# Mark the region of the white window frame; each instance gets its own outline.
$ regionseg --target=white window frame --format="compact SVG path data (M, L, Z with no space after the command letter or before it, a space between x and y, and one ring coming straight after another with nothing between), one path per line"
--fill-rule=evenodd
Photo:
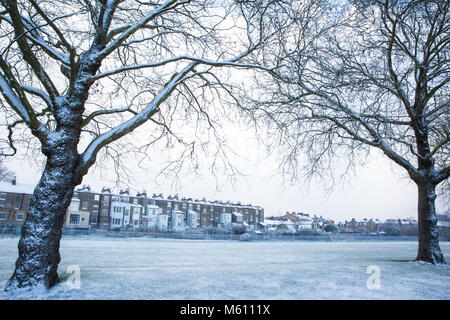
M80 214L69 214L69 221L68 223L72 225L78 225L80 224L80 220L81 220ZM71 219L74 217L78 217L78 219ZM77 223L76 223L72 220L77 220Z

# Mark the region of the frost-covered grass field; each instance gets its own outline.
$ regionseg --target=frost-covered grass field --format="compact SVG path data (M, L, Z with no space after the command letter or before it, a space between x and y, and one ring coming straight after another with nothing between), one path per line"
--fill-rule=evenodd
M417 247L415 242L259 242L181 240L136 238L132 239L63 239L61 243L62 259L59 270L62 282L45 294L29 293L11 294L0 291L0 299L252 299L268 299L273 300L292 299L450 299L450 266L435 266L410 261L415 258ZM0 285L4 286L12 272L17 253L17 239L0 239ZM376 274L366 272L369 267L380 270L380 289L368 289L367 279ZM78 265L80 272L80 289L70 287L77 283L67 280L71 273L67 273L68 267ZM441 246L447 262L450 262L450 242L442 242Z

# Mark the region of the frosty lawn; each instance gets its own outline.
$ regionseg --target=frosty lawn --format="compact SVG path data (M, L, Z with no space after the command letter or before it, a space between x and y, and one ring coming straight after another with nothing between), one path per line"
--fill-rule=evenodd
M0 299L214 299L450 299L450 267L411 262L417 254L417 242L280 242L197 241L160 239L81 239L63 239L61 243L61 263L58 271L62 279L67 279L71 274L66 272L71 265L78 265L81 275L81 289L71 288L64 281L51 289L48 295L29 293L16 296L0 291ZM0 283L3 288L14 269L14 263L17 256L17 239L0 239ZM367 267L376 265L380 271L380 289L369 289L366 282L373 273L367 273ZM441 245L446 261L450 263L450 242L442 242Z

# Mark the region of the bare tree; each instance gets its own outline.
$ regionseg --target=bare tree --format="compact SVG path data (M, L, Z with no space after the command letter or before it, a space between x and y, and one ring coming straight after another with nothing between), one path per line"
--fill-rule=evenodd
M0 181L9 181L14 178L14 173L9 170L8 169L5 165L4 165L2 160L0 160Z
M405 171L418 188L419 243L417 259L435 264L445 263L439 246L435 202L437 185L447 183L450 172L449 159L449 134L450 26L448 1L418 1L375 0L371 1L349 1L336 9L315 1L310 2L307 17L304 3L294 2L290 9L290 19L295 21L291 28L284 29L279 42L264 49L265 61L255 57L258 62L277 61L277 68L257 75L256 97L250 98L248 111L259 121L265 119L270 134L288 151L284 158L289 170L305 169L307 174L334 174L333 160L348 158L348 164L366 160L370 150L379 150L389 159ZM298 162L305 153L306 158L304 167Z
M270 35L262 30L254 32L260 21L256 14L244 14L240 1L213 1L179 0L157 1L119 0L75 0L71 1L45 0L0 0L0 39L2 46L0 57L0 74L1 108L5 111L8 136L2 142L2 155L16 155L20 137L15 133L26 127L38 143L45 158L45 168L34 192L19 243L19 254L14 271L6 289L35 286L48 288L58 282L57 266L60 261L59 247L64 217L75 188L95 162L101 151L115 157L114 142L122 141L146 122L153 123L146 130L150 137L143 145L141 151L169 132L187 146L186 153L194 153L194 143L185 142L173 132L175 119L184 119L184 126L194 128L192 136L196 138L196 128L201 124L215 134L212 100L225 85L222 81L226 75L220 67L248 68L243 59L259 47ZM27 137L22 143L30 143Z

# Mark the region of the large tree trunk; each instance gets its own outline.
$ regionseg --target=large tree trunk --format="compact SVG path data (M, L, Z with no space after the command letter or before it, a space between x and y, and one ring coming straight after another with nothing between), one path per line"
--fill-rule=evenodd
M57 270L60 259L59 248L65 214L71 200L76 183L74 175L74 169L77 163L78 155L76 149L77 138L73 136L69 137L66 133L60 131L61 135L49 140L49 144L43 147L43 151L47 156L47 162L41 178L34 191L18 245L19 253L14 272L7 285L5 290L28 287L38 287L49 288L59 281Z
M430 180L424 180L417 183L418 189L418 237L419 241L418 248L418 253L416 259L418 261L428 262L434 264L445 264L445 261L439 245L437 225L437 218L435 210L435 201L436 197L435 190L435 186Z

